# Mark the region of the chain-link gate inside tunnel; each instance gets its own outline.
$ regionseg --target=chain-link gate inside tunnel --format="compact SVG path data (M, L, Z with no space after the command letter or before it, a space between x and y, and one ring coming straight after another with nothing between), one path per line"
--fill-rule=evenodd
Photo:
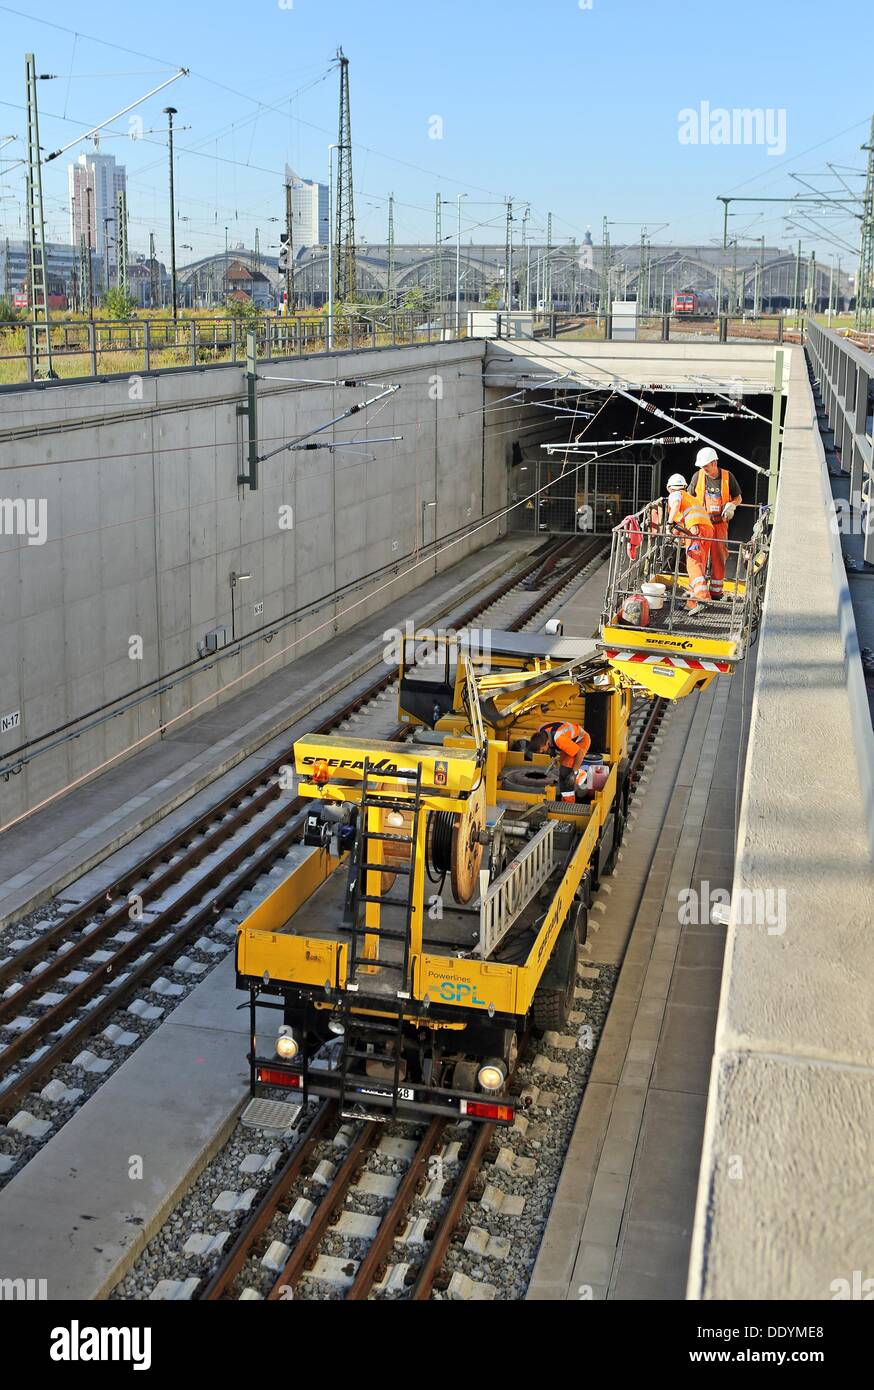
M524 459L512 467L510 477L510 530L530 532L607 534L627 515L635 512L658 492L658 471L656 462L600 461L556 457L548 459Z

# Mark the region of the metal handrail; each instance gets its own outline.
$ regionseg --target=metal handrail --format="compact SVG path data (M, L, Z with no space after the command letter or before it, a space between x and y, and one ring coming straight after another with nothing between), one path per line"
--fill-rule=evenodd
M257 358L267 360L328 351L329 338L333 336L333 351L372 349L387 345L441 341L453 336L450 316L398 310L387 315L371 314L334 315L331 336L327 317L241 319L222 315L202 318L94 319L53 319L50 324L53 366L57 374L73 361L83 369L76 375L60 375L58 379L67 382L226 363L245 362L246 332L255 331ZM33 321L0 322L0 385L16 387L39 380L40 357ZM21 365L21 381L3 381L2 367L7 362ZM172 355L174 360L161 362L162 355Z
M245 361L246 330L255 328L259 357L276 358L328 352L328 320L322 313L306 319L266 316L249 321L218 314L203 318L53 319L50 324L54 370L60 373L73 357L82 358L88 367L79 375L60 378L68 382L208 365L212 363ZM373 305L365 312L333 315L333 350L346 350L456 338L454 314L423 311L381 311ZM20 386L38 379L39 356L34 321L0 322L0 386ZM611 316L595 310L527 312L533 336L609 339L612 333ZM640 340L655 339L666 341L671 332L682 335L680 326L668 327L668 316L658 311L639 317ZM492 328L487 322L461 329L461 335L479 338L504 337L521 311L495 314ZM695 338L719 343L727 341L729 323L724 317L695 322ZM764 342L782 342L782 318L758 319L754 335ZM21 363L21 380L3 382L2 367L5 362ZM8 351L10 335L21 335L21 344ZM161 362L161 354L175 353L184 360ZM123 353L134 358L121 369L117 365ZM749 324L736 326L742 336L748 336Z
M681 586L681 563L687 539L676 534L666 515L666 498L658 497L613 528L608 576L602 613L602 626L614 626L625 598L640 592L643 583L651 582L659 575L670 576L666 597L669 607L662 631L671 632L689 624L682 606L688 596ZM768 508L761 507L749 540L722 540L729 557L735 556L734 584L728 590L730 605L720 604L720 612L728 615L726 639L745 644L756 618L765 573L760 558L768 546ZM632 559L626 551L630 536L627 522L636 521L641 537L638 555ZM652 518L656 508L660 509L660 521L655 525Z
M809 318L806 327L807 346L830 427L834 433L835 450L839 457L841 470L849 479L849 506L852 525L858 525L863 535L863 559L874 564L874 526L870 522L870 506L874 499L874 439L869 431L869 421L874 413L874 356L858 345Z

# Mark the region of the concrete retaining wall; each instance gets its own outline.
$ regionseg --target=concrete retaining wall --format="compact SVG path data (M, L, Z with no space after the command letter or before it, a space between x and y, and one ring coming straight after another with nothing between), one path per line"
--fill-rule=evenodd
M796 351L791 367L780 485L756 675L729 930L690 1270L689 1297L722 1299L829 1299L849 1296L873 1275L871 1174L874 1170L874 886L872 856L874 747L840 539L831 523L831 496L804 358ZM738 918L743 894L750 904L770 904L767 921L745 926Z
M262 376L399 382L402 388L387 402L334 428L334 439L402 435L401 442L361 449L284 453L262 464L259 491L236 485L243 460L243 370L238 366L193 369L129 379L3 393L0 420L0 498L45 503L45 544L31 544L27 535L0 533L0 717L20 709L20 725L0 735L0 764L14 748L190 662L207 629L223 624L231 637L231 571L253 575L235 589L237 637L248 636L350 584L356 591L279 629L269 645L261 638L99 727L34 759L0 788L0 825L199 702L200 712L228 681L236 692L384 605L434 572L435 560L417 566L417 547L457 532L461 538L435 562L440 570L496 536L499 527L474 528L506 495L505 455L508 439L483 430L482 342L460 342L258 364ZM319 425L379 389L284 385L266 380L258 385L261 452ZM282 528L283 508L293 507L293 529ZM135 638L142 638L142 658L129 656Z

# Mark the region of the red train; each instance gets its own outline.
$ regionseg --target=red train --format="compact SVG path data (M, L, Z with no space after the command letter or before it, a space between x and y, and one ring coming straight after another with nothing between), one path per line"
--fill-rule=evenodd
M48 306L49 310L65 309L69 308L67 296L63 294L49 292L48 297ZM13 293L12 299L15 308L27 310L30 308L29 295L27 291Z
M697 310L697 294L693 291L674 292L672 304L672 311L675 315L682 316L689 316L694 314Z
M685 318L704 317L715 314L715 299L710 293L687 289L674 292L672 303L672 312L674 316Z

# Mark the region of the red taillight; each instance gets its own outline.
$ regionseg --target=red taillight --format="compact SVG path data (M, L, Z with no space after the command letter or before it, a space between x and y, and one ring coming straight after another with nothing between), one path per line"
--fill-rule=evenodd
M259 1067L256 1071L256 1080L261 1083L299 1089L302 1085L302 1078L300 1074L290 1073L269 1068Z
M471 1117L499 1122L511 1122L514 1118L514 1110L512 1106L495 1102L460 1100L460 1113Z

